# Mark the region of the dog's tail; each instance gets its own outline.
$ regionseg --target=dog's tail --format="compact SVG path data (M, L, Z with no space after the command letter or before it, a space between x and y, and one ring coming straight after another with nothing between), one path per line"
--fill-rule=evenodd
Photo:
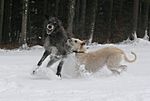
M124 52L124 57L125 61L129 62L130 63L135 62L137 58L136 54L133 52L130 53L134 55L134 59L133 60L129 60L125 53Z

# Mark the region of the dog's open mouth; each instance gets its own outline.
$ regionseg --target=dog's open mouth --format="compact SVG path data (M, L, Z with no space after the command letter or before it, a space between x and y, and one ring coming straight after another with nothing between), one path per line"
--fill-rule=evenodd
M47 27L47 34L50 35L53 31L54 29L54 25L48 24Z

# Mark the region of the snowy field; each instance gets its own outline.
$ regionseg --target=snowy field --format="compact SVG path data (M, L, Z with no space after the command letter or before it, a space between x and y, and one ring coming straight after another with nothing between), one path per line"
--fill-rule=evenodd
M74 55L69 56L66 60L65 65L64 63L62 74L63 76L61 80L56 78L55 74L56 68L57 63L50 68L46 68L46 65L49 60L49 58L46 59L41 68L35 75L31 75L33 68L35 68L37 63L41 57L44 51L43 47L37 46L33 47L29 50L18 50L20 49L12 50L8 50L0 49L0 101L150 101L150 42L141 39L137 39L137 40L133 42L127 41L121 42L123 43L112 45L120 48L124 50L128 56L128 57L132 58L129 51L134 51L137 55L137 61L131 64L124 62L122 63L128 65L127 71L118 76L112 75L110 71L105 67L96 73L94 74L86 75L81 77L77 77L77 74L74 67L75 64ZM95 50L103 47L110 46L109 44L105 45L96 45L96 44L89 47L90 50Z

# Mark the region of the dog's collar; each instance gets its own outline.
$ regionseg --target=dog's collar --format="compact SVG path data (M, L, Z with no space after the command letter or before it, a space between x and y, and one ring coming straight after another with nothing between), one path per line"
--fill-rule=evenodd
M86 53L83 51L79 51L75 50L72 52L79 53Z

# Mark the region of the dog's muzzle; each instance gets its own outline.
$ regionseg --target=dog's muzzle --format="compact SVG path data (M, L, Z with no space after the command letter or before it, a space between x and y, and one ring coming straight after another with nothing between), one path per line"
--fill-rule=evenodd
M53 32L54 28L54 25L50 24L48 24L47 27L47 34L49 35Z

